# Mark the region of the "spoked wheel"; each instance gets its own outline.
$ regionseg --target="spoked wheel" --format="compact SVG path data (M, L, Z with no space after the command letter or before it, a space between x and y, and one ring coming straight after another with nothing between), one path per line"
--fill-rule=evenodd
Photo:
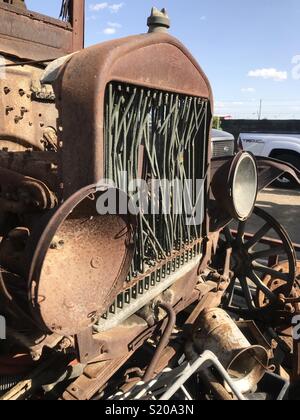
M298 313L300 309L300 302L298 302L300 297L300 262L297 260L296 269L296 279L292 290L290 296L291 300L296 300L295 307ZM267 274L264 279L264 284L272 290L276 290L275 291L284 285L283 281L279 279L274 279L271 275ZM277 265L272 268L279 272L286 273L289 268L289 261L280 261ZM258 305L261 308L267 306L268 302L266 301L265 296L261 291L258 291L257 299Z
M293 245L285 229L271 216L263 210L256 207L251 217L246 222L239 222L236 231L233 226L225 228L223 233L224 239L223 246L232 247L232 260L231 269L234 275L224 298L224 305L228 308L232 306L235 297L236 287L240 283L242 293L247 305L247 309L251 311L258 310L268 307L280 308L284 303L286 298L290 297L292 291L295 283L297 272L296 268L297 264L296 255ZM246 234L247 231L255 231L255 234ZM285 261L285 264L280 265L280 261ZM268 237L273 239L270 241L265 239Z

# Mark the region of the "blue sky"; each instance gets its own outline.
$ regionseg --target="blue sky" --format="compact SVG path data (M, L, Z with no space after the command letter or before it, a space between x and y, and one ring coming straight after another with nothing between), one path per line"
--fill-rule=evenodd
M152 6L166 7L172 21L171 33L182 41L191 51L205 71L211 82L215 98L215 110L218 115L230 115L236 118L256 118L261 98L263 102L262 111L263 118L300 118L300 0L185 0L123 0L108 1L86 0L86 46L118 37L121 37L146 31L146 20ZM56 17L59 13L61 0L42 1L38 0L27 0L27 6L32 10Z

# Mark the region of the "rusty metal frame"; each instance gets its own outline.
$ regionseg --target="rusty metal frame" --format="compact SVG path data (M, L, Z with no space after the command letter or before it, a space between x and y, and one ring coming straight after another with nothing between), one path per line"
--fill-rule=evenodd
M84 47L84 43L85 17L85 0L72 0L70 6L70 22L72 29L72 35L73 39L72 44L72 51L76 51L80 50Z
M166 34L148 34L110 42L81 51L71 57L62 70L55 86L57 105L59 111L58 130L59 134L57 154L62 165L58 167L58 178L65 202L75 193L89 185L92 178L96 184L104 175L104 108L106 87L109 82L120 82L165 92L169 94L182 95L202 99L209 103L207 115L207 128L201 139L207 147L203 161L207 167L210 161L209 132L209 122L211 118L213 103L212 93L208 80L195 60L180 42ZM181 310L199 297L193 291L198 281L198 268L195 264L191 273L178 270L178 280L173 289L174 305L180 304ZM65 23L25 12L4 7L0 9L20 22L33 22L46 30L67 34L69 46L63 45L71 51L70 35L72 31L71 23ZM132 354L148 337L145 324L139 334L123 337L125 352ZM23 57L18 52L8 51L19 58L48 59L48 52L54 53L49 46L41 51L30 52L31 57ZM70 16L75 30L76 23L81 29L80 20L84 17L80 10L71 9ZM102 356L114 361L117 356L111 353ZM57 48L59 55L68 51ZM207 191L209 187L209 179L205 178ZM83 5L84 1L78 1L79 4ZM28 40L30 46L33 40ZM199 248L202 241L198 241ZM131 349L129 343L133 342ZM164 59L168 56L169 60Z
M82 49L84 45L84 0L72 0L70 4L70 21L66 22L13 6L0 3L0 19L1 23L0 36L0 49L1 53L17 57L24 60L36 60L38 61L54 59Z
M179 41L165 33L152 33L108 42L79 52L73 55L64 63L54 84L58 113L58 153L59 159L58 178L59 188L62 192L61 198L67 203L73 195L88 185L97 184L105 177L105 96L110 83L136 86L141 89L164 92L169 95L184 95L193 99L198 98L208 103L208 112L205 117L209 121L213 111L213 96L208 80L195 60ZM207 147L203 161L206 173L205 220L203 227L203 240L198 238L197 246L205 246L202 262L197 260L194 267L187 272L178 268L178 278L175 282L155 296L154 303L161 299L165 309L169 310L169 323L164 319L153 318L153 325L137 311L131 319L129 325L125 323L107 331L97 333L90 328L93 322L88 321L87 329L75 337L75 349L80 360L87 364L93 359L93 364L87 367L84 375L66 390L66 397L85 399L90 398L130 357L150 337L165 330L165 334L155 356L146 373L146 380L158 369L157 358L165 359L170 352L167 346L175 321L175 315L192 303L197 303L195 311L187 320L187 331L192 328L201 310L211 306L218 306L230 278L229 262L231 254L227 253L223 276L208 277L207 282L202 284L200 274L204 276L209 270L210 259L218 237L218 232L210 232L208 205L212 165L208 126L203 133L203 141ZM0 37L4 52L20 59L47 60L79 50L83 47L84 31L84 0L75 0L70 3L69 15L70 21L66 23L8 6L0 5L0 16L10 17L16 24L20 23L20 30L18 34L4 28ZM264 186L285 169L294 170L277 162L264 160L260 165L264 172L260 185ZM43 255L38 255L39 247L46 244L48 250L49 242L34 244L35 257L39 260L38 269L33 266L29 276L33 283L43 261ZM39 296L32 287L32 300L36 305L35 319L39 323ZM36 47L36 28L43 28L50 42L41 39ZM135 286L148 275L144 270L130 285ZM158 262L153 271L165 263L172 261L173 254ZM117 286L122 290L128 290L127 285L123 280ZM5 45L8 41L13 48L8 51ZM30 22L34 25L26 29L25 24ZM141 173L140 161L136 172ZM63 204L58 211L66 209ZM179 257L190 250L185 249Z

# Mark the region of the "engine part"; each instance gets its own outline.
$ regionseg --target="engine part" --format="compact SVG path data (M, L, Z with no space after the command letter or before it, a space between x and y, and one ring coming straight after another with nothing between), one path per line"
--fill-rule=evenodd
M264 347L256 345L252 346L226 312L218 308L216 309L209 309L204 311L200 320L199 327L199 331L194 333L194 342L198 351L210 350L217 356L222 364L226 369L239 391L244 394L254 389L265 373L268 368L269 358L267 351Z
M146 383L152 379L157 364L160 358L163 351L169 343L172 332L175 326L176 320L176 315L172 306L164 303L160 303L157 308L162 308L167 314L168 318L168 322L155 353L155 354L144 375L143 380Z
M41 181L19 174L18 173L4 168L0 168L0 180L1 189L0 212L23 213L32 211L53 209L57 205L58 201L54 193L50 191L48 187Z
M94 330L99 333L107 331L119 325L143 307L151 302L162 293L172 287L177 283L185 279L195 278L201 259L196 252L197 257L185 265L179 273L177 273L178 266L186 262L187 258L191 258L189 250L186 254L186 260L184 261L183 257L174 257L171 262L163 263L160 269L154 272L149 276L130 287L125 289L116 299L113 305L110 307L108 312L102 317L98 321L94 326ZM175 272L171 273L173 269Z
M300 261L297 261L296 268L296 277L293 289L292 290L290 296L285 298L287 304L293 305L294 302L295 311L299 312L300 308L300 302L298 302L300 295L300 286L299 282L300 276ZM274 275L266 274L262 282L272 291L280 290L284 284L284 280L278 278ZM273 266L272 269L279 273L286 273L290 272L290 261L284 260ZM268 303L264 294L261 290L257 290L257 303L259 307L265 307ZM279 256L274 256L274 258Z

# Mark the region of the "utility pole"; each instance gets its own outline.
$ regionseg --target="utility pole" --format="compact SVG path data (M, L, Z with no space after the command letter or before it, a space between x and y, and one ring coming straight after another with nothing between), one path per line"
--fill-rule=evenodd
M260 102L258 114L258 120L261 120L262 116L262 104L263 102L261 98Z

